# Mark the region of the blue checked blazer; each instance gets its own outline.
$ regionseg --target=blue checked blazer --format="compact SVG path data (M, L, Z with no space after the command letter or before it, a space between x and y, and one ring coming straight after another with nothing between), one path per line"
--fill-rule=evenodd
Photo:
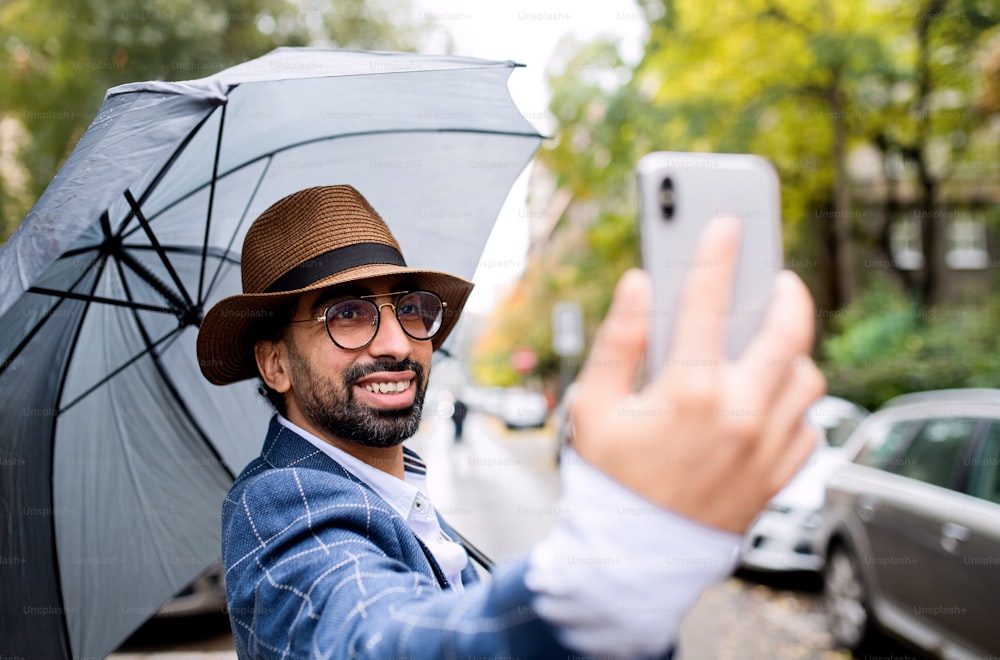
M496 571L488 581L480 581L471 562L462 573L465 593L453 592L432 556L398 514L370 488L300 436L272 419L260 457L251 462L236 480L222 507L222 549L230 620L240 658L428 658L566 658L575 655L556 641L554 628L536 616L524 580L525 560Z

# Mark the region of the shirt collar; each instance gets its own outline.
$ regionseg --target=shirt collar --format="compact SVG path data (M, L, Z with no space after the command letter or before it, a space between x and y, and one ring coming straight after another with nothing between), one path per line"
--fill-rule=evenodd
M409 517L418 496L426 501L426 473L426 469L422 461L411 452L407 452L404 457L404 479L399 479L370 465L308 432L281 415L277 414L278 422L303 438L334 460L356 477L369 486L405 520Z

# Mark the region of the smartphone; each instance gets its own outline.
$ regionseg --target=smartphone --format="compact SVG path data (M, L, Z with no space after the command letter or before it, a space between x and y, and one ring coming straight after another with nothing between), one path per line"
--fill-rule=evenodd
M637 165L642 263L654 282L650 334L647 351L647 375L658 373L666 364L671 346L671 333L676 322L680 296L688 269L696 265L696 249L702 230L709 220L718 215L732 215L741 221L741 242L736 273L728 309L719 311L725 316L725 356L730 359L738 358L761 325L770 299L775 275L783 268L780 210L780 185L776 171L766 159L755 155L672 152L654 152L643 157Z

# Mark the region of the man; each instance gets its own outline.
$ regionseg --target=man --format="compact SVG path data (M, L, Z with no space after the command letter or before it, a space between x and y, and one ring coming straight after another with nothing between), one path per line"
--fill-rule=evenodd
M803 420L804 411L824 390L823 380L808 357L813 334L811 301L802 283L789 273L780 276L765 326L737 364L721 358L722 315L734 266L739 227L729 220L710 225L695 263L716 265L691 271L671 363L698 366L665 370L638 393L631 388L643 355L650 284L639 271L624 275L577 384L574 449L561 463L564 517L530 553L481 581L453 531L435 512L427 496L423 463L400 444L417 430L432 355L453 328L472 284L444 273L408 268L386 224L356 189L344 185L302 190L275 203L249 228L242 253L243 294L222 300L205 316L197 343L204 376L217 385L259 376L276 409L261 454L238 478L223 507L223 554L232 627L240 657L561 658L584 654L624 657L663 656L674 646L678 620L707 586L730 573L742 531L812 451L815 439Z
M463 435L463 431L464 421L468 411L467 406L463 400L456 398L454 402L451 417L454 427L454 441L457 443L461 442Z

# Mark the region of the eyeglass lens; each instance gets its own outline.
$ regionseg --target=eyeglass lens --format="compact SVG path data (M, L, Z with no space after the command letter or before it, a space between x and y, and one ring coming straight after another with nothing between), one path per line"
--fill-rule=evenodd
M337 302L331 305L326 311L326 325L331 338L337 344L346 349L354 349L363 347L373 339L377 331L380 311L380 307L370 300L355 298ZM443 307L441 299L435 294L427 291L415 291L404 294L397 299L394 306L396 317L405 333L414 339L423 340L432 338L440 328L443 320Z

